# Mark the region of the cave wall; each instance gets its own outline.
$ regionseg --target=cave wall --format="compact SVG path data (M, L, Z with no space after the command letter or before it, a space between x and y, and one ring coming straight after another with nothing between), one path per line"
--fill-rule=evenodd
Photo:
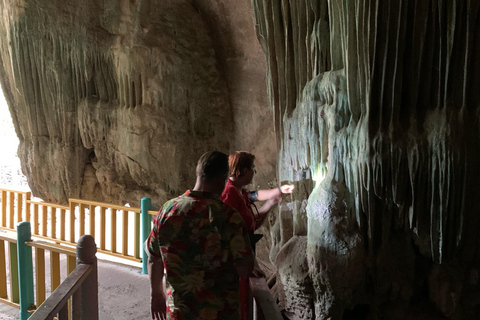
M259 41L266 55L269 99L272 106L280 153L279 176L282 181L296 181L298 191L280 208L280 218L272 222L273 245L269 257L278 264L278 277L283 284L285 310L295 319L340 319L344 317L402 319L424 316L430 318L475 319L480 316L478 277L479 263L479 191L477 187L479 155L479 43L480 31L477 19L480 1L325 1L253 0ZM301 263L298 253L292 254L292 248L304 248Z
M295 182L296 189L269 218L257 255L280 306L290 319L405 319L409 318L450 319L477 319L480 314L478 231L480 224L477 183L479 156L479 28L477 21L480 1L282 0L220 1L198 0L46 1L14 0L0 3L3 14L0 24L0 79L20 141L19 156L33 194L49 201L63 203L70 197L138 205L141 197L150 196L155 206L194 185L194 163L205 150L247 150L256 154L259 173L251 187L271 187L283 182Z
M275 151L265 141L255 144L257 136L273 137L273 124L265 93L264 57L256 38L250 4L235 9L231 1L216 2L215 6L205 1L159 1L150 0L128 1L40 1L16 0L1 3L3 15L0 31L2 69L0 79L20 141L19 156L33 194L47 201L65 203L69 197L138 205L141 197L150 196L155 206L193 186L195 179L194 167L198 158L203 152L214 149L228 152L238 149L264 148L268 151L259 155L258 160L264 169L256 184L272 183L275 177Z

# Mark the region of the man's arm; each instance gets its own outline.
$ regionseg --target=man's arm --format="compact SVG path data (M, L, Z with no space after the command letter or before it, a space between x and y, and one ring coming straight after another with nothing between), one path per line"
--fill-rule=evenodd
M150 281L151 295L151 311L152 319L157 320L166 320L166 304L165 295L163 289L163 285L164 269L163 260L157 257L151 256L148 260L148 273Z

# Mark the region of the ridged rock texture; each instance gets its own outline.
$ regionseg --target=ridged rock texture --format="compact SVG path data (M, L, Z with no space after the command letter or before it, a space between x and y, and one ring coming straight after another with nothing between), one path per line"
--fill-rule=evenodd
M214 149L228 152L239 149L260 149L268 151L258 155L258 160L263 169L257 183L273 184L276 159L271 111L267 106L265 60L255 34L251 4L234 7L233 1L212 5L207 1L167 0L43 1L13 0L1 4L3 15L1 23L1 81L20 141L19 156L33 194L47 201L65 203L69 197L139 205L141 197L150 196L155 206L195 185L195 162L202 153ZM258 142L258 136L265 136L267 140Z
M285 308L294 319L476 319L480 318L479 266L480 191L478 187L480 158L479 145L480 25L478 21L480 1L449 1L253 0L259 40L266 55L270 104L273 108L280 158L279 162L280 180L296 180L297 188L291 202L283 205L280 216L272 227L273 246L269 257L277 259L279 277L283 283ZM303 256L293 250L303 249ZM294 254L294 260L285 258Z
M3 14L0 29L0 78L20 141L19 156L34 194L48 201L65 202L69 196L136 205L142 196L150 196L156 205L194 185L194 164L200 154L213 148L227 152L242 149L256 153L259 173L252 187L269 187L292 181L296 188L270 216L257 255L285 315L291 319L480 319L480 187L480 114L480 23L480 0L251 0L121 0L55 1L13 0L0 3Z

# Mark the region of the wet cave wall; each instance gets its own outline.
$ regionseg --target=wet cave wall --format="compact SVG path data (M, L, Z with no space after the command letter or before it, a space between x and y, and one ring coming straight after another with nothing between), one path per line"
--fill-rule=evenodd
M273 186L290 181L297 187L269 217L257 254L272 291L289 319L476 319L480 317L479 208L479 94L479 0L452 1L314 0L191 0L54 1L14 0L0 3L3 15L0 24L0 79L20 142L18 153L33 193L47 201L65 203L69 197L137 205L142 197L150 196L155 206L193 186L195 163L201 153L215 148L222 151L245 150L255 153L258 172L252 188Z
M272 243L270 258L276 265L278 296L291 319L474 319L480 318L479 263L479 150L479 110L480 26L477 21L480 1L287 1L253 0L258 38L266 55L269 99L273 112L279 152L279 181L294 181L297 187L290 200L281 204L279 215L270 219Z

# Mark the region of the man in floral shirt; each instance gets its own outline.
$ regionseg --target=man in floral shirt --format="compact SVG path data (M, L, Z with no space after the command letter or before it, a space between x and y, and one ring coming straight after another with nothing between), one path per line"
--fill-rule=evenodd
M254 260L247 236L243 235L244 222L239 213L222 202L219 197L223 190L228 176L228 156L220 152L214 151L202 155L197 166L197 180L193 190L165 203L155 219L153 228L146 242L146 248L149 254L149 273L151 288L151 303L152 319L169 319L173 320L194 319L239 319L239 275L248 276L253 269ZM166 283L166 297L163 289L162 280L165 275Z

